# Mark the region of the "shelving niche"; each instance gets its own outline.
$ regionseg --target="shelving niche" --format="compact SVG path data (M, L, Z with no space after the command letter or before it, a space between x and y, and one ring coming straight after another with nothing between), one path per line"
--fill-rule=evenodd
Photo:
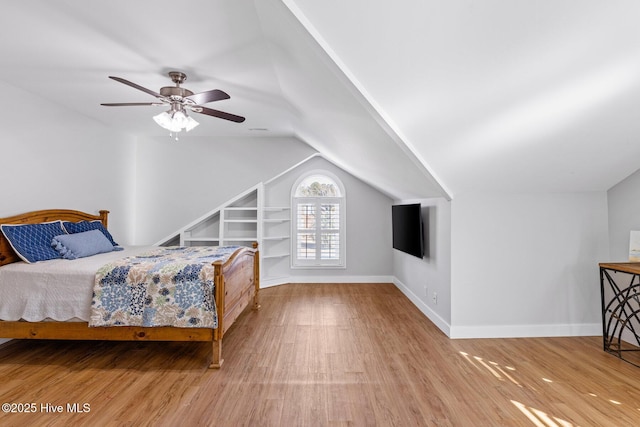
M263 257L265 259L287 258L290 254L290 207L281 206L283 207L265 207L263 210L263 238L265 255L264 253Z
M259 244L261 263L261 277L268 281L272 280L276 282L289 274L291 245L291 206L263 206L263 198L264 186L260 184L237 196L228 202L194 221L156 244L162 246L219 246L234 245L251 246L255 241Z
M221 246L234 245L251 246L253 242L259 242L259 188L255 187L240 195L218 208L193 222L175 234L157 244L163 246L175 245L186 246Z
M290 236L291 230L291 210L289 206L267 206L262 209L262 253L261 273L263 283L281 283L289 274L291 242Z

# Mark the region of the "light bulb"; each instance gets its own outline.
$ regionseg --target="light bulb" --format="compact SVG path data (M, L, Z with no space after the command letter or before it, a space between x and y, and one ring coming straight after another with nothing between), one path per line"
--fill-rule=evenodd
M157 124L171 132L179 133L183 128L188 132L200 124L192 118L188 116L182 111L170 111L172 110L158 114L153 117Z

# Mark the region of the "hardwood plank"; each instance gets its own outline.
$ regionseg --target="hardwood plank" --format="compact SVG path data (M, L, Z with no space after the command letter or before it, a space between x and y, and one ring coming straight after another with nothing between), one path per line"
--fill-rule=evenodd
M47 404L90 403L90 413L0 413L0 425L263 425L267 426L300 425L545 426L640 426L640 369L603 351L601 337L457 340L449 340L391 284L290 284L261 290L262 311L245 311L225 336L225 363L221 370L208 370L209 342L12 341L0 347L0 402Z

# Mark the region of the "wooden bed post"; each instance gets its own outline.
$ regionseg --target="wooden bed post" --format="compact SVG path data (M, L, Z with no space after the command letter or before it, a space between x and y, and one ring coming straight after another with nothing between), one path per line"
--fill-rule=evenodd
M221 366L224 360L222 358L222 339L220 338L217 340L213 339L212 344L212 361L209 368L217 369L221 368Z
M254 301L253 310L260 310L261 306L259 301L260 281L259 257L258 242L253 242L252 246L255 250L254 257L254 269L253 273L255 286Z
M99 212L102 224L106 229L108 226L108 215L110 211L106 210L100 210Z
M222 271L223 261L216 261L213 263L214 269L215 300L218 323L217 328L213 331L212 352L212 363L210 364L210 368L220 368L223 362L222 356L222 341L224 330L225 298L225 286Z

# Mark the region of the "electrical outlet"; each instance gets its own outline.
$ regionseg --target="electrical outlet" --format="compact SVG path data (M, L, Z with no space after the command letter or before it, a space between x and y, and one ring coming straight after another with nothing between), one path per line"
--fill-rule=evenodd
M438 293L434 292L432 297L433 303L437 305L437 294Z
M428 287L426 286L424 286L424 296L427 297L428 297Z

